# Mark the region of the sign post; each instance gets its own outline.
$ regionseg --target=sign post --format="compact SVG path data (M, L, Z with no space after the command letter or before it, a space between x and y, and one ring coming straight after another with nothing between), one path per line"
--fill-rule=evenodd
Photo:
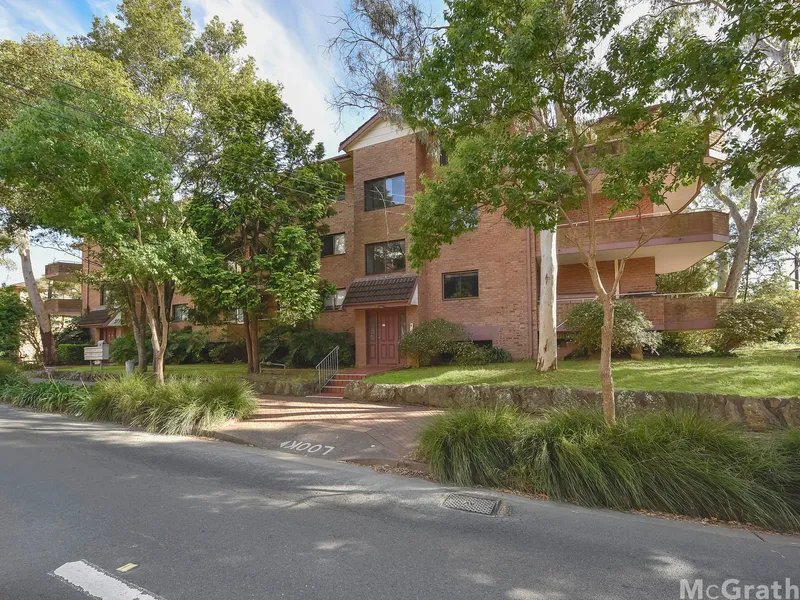
M90 372L93 372L93 368L95 364L99 364L101 373L102 373L104 361L108 361L110 357L110 346L103 339L94 346L89 346L84 348L84 360L89 361L90 363Z

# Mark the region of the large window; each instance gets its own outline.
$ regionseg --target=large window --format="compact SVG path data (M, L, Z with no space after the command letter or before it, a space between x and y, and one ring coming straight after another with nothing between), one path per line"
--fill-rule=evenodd
M377 179L365 182L365 211L369 211L388 208L392 206L405 204L405 179L403 174Z
M335 293L327 296L324 303L326 310L341 310L343 305L344 300L346 295L346 289L342 288L337 289Z
M337 234L333 234L322 236L321 240L322 242L322 249L321 253L322 257L345 254L346 246L344 233L339 233Z
M405 270L405 240L397 240L388 242L366 245L366 274L378 274L385 273L400 272Z
M478 271L470 271L472 272L450 273L443 274L443 295L444 299L454 299L478 297Z

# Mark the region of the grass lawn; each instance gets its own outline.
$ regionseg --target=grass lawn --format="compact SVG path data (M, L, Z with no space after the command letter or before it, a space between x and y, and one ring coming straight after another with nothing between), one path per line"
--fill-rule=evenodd
M653 358L642 361L614 360L613 365L615 385L620 389L726 394L753 396L800 396L800 349L795 346L771 346L740 350L735 357ZM376 383L405 384L416 383L449 385L458 384L482 384L584 388L600 388L598 360L590 359L560 361L557 372L540 373L535 370L535 361L526 361L470 367L454 366L407 369L370 376L368 381Z
M213 377L242 376L247 374L247 364L203 364L181 365L165 365L165 372L166 376ZM307 381L316 380L317 374L315 369L265 369L263 373L254 377L267 378L278 378L293 381ZM126 371L123 365L113 365L103 367L103 373L122 374ZM88 365L79 365L81 366L57 367L60 370L87 372L91 369ZM94 371L99 373L99 368L95 367ZM152 368L148 368L148 373L152 373Z

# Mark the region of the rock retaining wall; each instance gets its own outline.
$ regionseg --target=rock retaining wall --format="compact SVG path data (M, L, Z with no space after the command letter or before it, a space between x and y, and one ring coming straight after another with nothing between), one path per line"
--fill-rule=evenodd
M316 381L304 382L285 381L278 379L265 379L261 377L256 376L252 377L245 377L245 379L251 383L254 389L258 394L286 396L297 396L304 397L310 395L316 394L318 390Z
M432 385L418 384L396 385L358 381L347 385L343 396L348 400L392 404L422 405L443 408L504 405L515 406L527 412L536 413L551 408L583 407L598 408L603 404L600 390L533 387L479 385ZM756 431L791 426L800 426L800 398L765 398L725 395L617 390L616 397L618 414L660 410L695 410L741 422Z

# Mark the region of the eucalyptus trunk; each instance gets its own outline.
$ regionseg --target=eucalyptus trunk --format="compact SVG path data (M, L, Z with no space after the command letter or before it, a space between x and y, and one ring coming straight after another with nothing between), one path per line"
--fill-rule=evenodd
M537 371L548 371L557 369L558 352L557 345L557 274L558 270L557 257L557 232L546 230L540 233L541 266L540 273L540 297L538 315L538 348Z
M53 367L56 363L56 349L55 340L53 335L50 315L46 311L34 274L30 254L30 244L27 232L21 234L17 242L18 253L20 257L22 271L27 293L38 325L42 348L43 365Z
M244 332L248 363L248 373L255 374L259 373L260 367L259 338L259 331L257 313L253 310L246 310L244 313Z
M611 359L612 349L615 304L614 303L613 294L606 294L602 301L604 319L601 338L601 350L599 372L601 383L603 402L603 410L606 423L612 424L616 421L615 406L615 393L612 372L612 363Z

